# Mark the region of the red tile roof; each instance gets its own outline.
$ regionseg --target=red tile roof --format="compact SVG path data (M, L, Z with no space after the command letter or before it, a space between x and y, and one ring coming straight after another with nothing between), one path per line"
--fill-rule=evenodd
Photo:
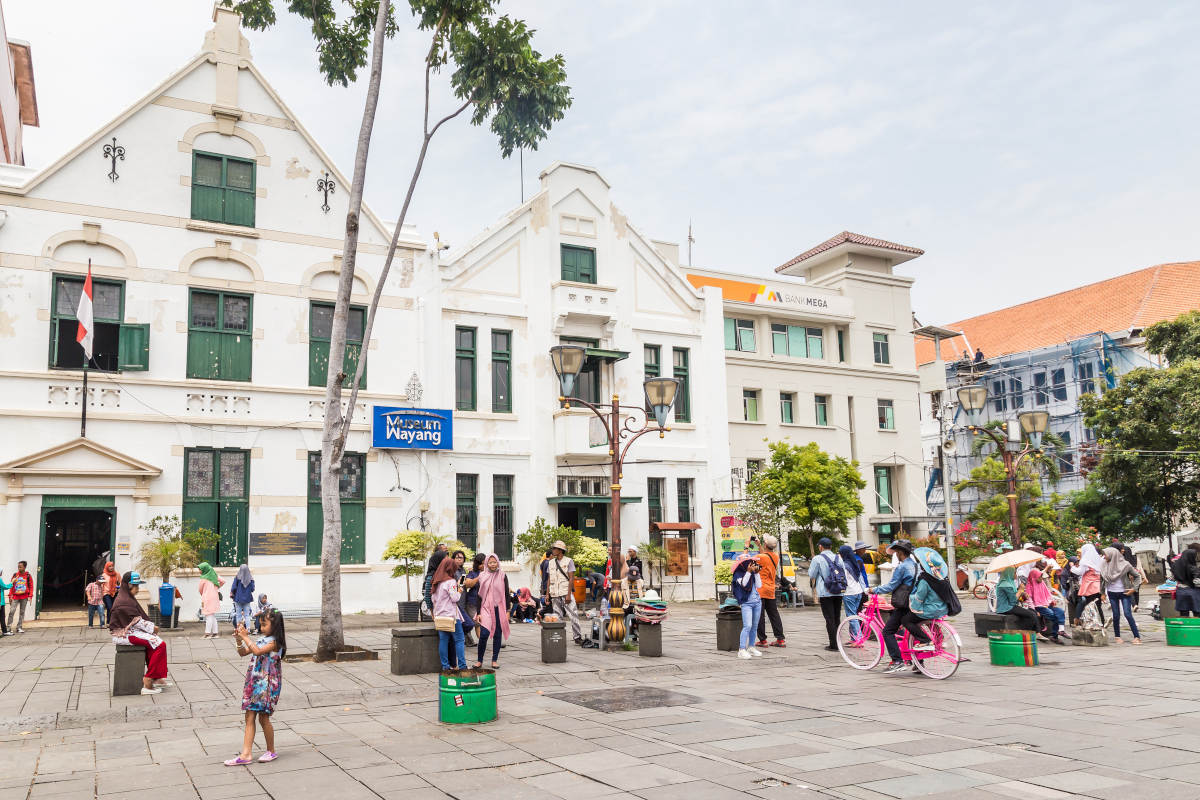
M790 267L841 245L849 243L878 248L889 249L914 256L924 255L924 251L918 248L903 245L847 231L843 231L833 237L791 259L782 265L776 268L775 272L781 272Z
M996 357L1063 343L1099 331L1111 333L1144 328L1154 323L1200 307L1200 260L1159 265L960 321L947 323L943 327L961 331L965 336L942 342L942 358L948 361L960 358L962 350L980 348L986 357ZM916 358L918 365L934 360L933 341L919 338L916 342Z

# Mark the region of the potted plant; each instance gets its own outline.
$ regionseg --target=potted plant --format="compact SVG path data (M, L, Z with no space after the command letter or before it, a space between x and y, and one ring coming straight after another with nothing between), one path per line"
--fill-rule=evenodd
M159 515L139 527L148 537L138 549L134 569L144 576L157 575L163 585L169 585L172 572L196 567L203 559L203 554L217 546L219 535L208 529L194 526L191 521L182 522L178 516L167 516ZM162 619L160 614L161 627L173 627L171 619ZM159 605L151 603L149 609L152 614L157 613Z
M406 593L407 601L398 601L399 622L415 622L419 620L421 597L413 601L412 592L411 577L424 575L428 560L439 545L446 544L450 551L463 550L470 559L474 552L460 542L452 541L447 537L427 531L405 530L397 533L388 543L383 552L383 559L399 561L392 569L392 578L405 578Z

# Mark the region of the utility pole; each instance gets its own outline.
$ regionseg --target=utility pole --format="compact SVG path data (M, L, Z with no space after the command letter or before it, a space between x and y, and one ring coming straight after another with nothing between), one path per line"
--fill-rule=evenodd
M692 248L695 241L692 229L692 221L689 219L689 224L687 242L688 266L692 267Z
M944 504L944 515L946 534L946 549L949 577L952 587L957 587L956 543L953 528L953 521L950 503L950 483L946 447L950 442L947 431L947 418L952 407L949 402L941 402L940 407L939 421L940 433L939 458Z

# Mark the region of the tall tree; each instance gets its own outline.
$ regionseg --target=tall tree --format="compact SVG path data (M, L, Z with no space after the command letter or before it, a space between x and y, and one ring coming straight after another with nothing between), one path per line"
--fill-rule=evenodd
M992 523L1000 527L1010 536L1010 513L1007 496L1007 477L1003 463L997 455L991 455L970 471L969 477L955 485L955 491L960 493L970 488L978 490L982 498L968 516L975 522ZM1027 461L1018 466L1016 484L1017 494L1018 522L1022 536L1028 541L1043 541L1053 533L1058 523L1057 503L1062 499L1053 493L1044 501L1041 480L1034 466Z
M1164 356L1170 365L1174 366L1189 358L1200 358L1200 309L1183 313L1174 319L1161 321L1152 325L1145 330L1146 347L1149 352Z
M770 443L771 458L769 465L758 473L747 489L747 504L762 509L784 509L783 520L788 526L807 534L809 554L815 553L814 534L818 532L841 538L849 536L848 522L864 510L858 493L866 484L859 472L857 462L831 456L813 442L801 446L780 442Z
M408 0L417 28L429 34L429 46L423 58L424 94L422 137L404 199L368 311L362 341L369 344L378 304L394 258L399 238L434 135L447 123L469 110L472 125L489 124L506 159L519 147L535 150L572 102L562 55L544 57L531 46L533 32L523 21L496 15L496 0ZM323 517L322 572L322 619L315 660L328 659L343 645L340 580L341 521L339 487L345 446L370 348L363 346L345 405L343 401L345 345L369 149L382 79L385 40L398 30L391 2L376 0L303 0L289 0L286 8L309 21L317 46L319 68L328 84L347 85L356 79L358 70L370 64L367 93L359 132L330 344L322 438L321 496ZM276 22L274 0L221 0L241 13L245 26L262 31ZM454 101L443 116L432 111L431 77L448 68ZM342 21L337 20L338 6L346 12Z

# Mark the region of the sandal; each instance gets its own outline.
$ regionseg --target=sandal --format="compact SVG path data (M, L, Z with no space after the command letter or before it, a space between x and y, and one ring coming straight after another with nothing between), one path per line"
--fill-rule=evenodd
M482 662L478 661L473 665L472 669L481 669L482 667Z
M265 751L257 760L261 763L266 763L270 762L274 760L279 757L276 752L270 751Z
M229 767L247 765L253 763L253 760L249 758L242 758L240 755L236 757L225 761L224 765Z
M498 662L492 662L491 668L494 672L495 671L499 669L499 665Z

